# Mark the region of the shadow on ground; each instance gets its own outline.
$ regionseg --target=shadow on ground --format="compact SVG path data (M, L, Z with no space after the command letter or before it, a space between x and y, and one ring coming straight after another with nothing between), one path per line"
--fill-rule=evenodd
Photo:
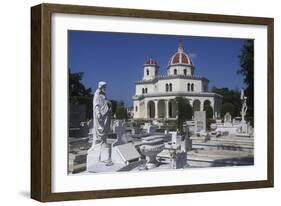
M216 160L212 163L211 167L229 166L240 166L245 165L243 166L250 165L254 165L254 158L252 157L242 157L240 158L228 158Z

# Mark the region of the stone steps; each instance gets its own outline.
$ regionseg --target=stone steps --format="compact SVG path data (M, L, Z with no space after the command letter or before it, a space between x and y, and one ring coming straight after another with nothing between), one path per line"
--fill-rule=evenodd
M220 155L210 156L212 155L204 156L198 155L194 155L188 154L187 157L188 164L192 167L192 166L196 167L200 166L201 167L206 167L225 166L229 166L248 165L253 165L254 159L253 161L253 157L245 155L246 156L240 156L234 157L236 156L228 157L228 158L224 156Z
M221 137L215 138L217 137L211 137L210 140L205 141L205 139L201 137L192 137L192 142L193 148L198 149L198 148L211 149L225 150L236 151L234 150L241 151L253 151L254 147L254 140L253 138L229 137Z

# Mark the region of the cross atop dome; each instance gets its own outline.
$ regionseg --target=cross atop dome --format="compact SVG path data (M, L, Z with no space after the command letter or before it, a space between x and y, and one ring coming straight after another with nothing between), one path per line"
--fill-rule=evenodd
M182 40L180 40L178 47L178 52L184 52L184 45Z

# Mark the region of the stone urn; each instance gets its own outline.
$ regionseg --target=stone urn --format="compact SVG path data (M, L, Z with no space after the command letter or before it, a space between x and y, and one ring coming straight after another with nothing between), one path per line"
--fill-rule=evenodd
M146 162L145 169L151 169L156 167L160 164L159 163L156 158L157 154L159 154L164 148L164 136L160 135L156 135L152 136L146 137L142 139L142 144L140 147L140 152L145 156L147 161Z

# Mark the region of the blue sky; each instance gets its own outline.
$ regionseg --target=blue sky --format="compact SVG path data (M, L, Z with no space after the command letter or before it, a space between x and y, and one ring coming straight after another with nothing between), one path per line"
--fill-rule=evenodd
M135 86L134 81L143 79L143 63L151 57L156 60L160 67L160 74L166 74L166 69L169 59L177 50L178 45L181 40L184 44L185 50L191 57L195 66L195 75L204 76L210 80L209 89L214 86L219 87L227 87L233 89L241 89L243 86L243 76L237 74L237 70L240 68L238 57L244 41L243 39L225 38L213 38L203 37L181 36L140 34L116 33L104 32L80 31L68 31L68 66L72 72L84 72L83 82L87 87L91 87L94 93L99 81L107 81L107 95L109 99L123 100L127 106L132 106L132 97L135 92Z

